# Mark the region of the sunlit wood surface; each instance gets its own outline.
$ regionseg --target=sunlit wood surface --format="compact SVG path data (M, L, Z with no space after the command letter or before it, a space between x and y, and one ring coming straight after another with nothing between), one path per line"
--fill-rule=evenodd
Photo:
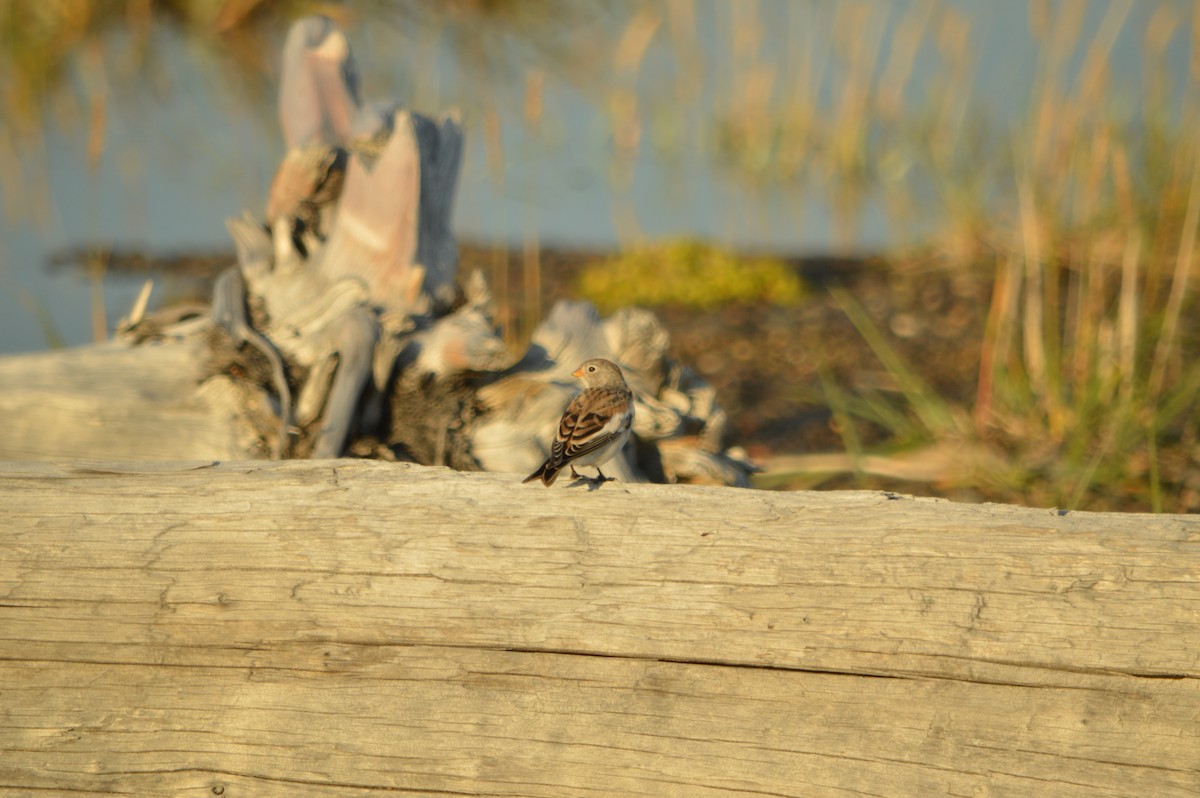
M1110 515L960 504L865 492L796 493L612 483L600 487L519 485L519 475L470 474L369 460L160 464L8 463L0 471L0 793L6 795L277 796L460 795L515 796L815 796L884 795L1186 796L1200 788L1200 520L1179 516Z

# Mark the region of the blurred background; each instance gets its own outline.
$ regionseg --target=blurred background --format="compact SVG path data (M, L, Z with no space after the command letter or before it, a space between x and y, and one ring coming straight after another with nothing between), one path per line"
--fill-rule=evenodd
M425 114L460 108L468 139L455 216L465 270L482 268L498 298L498 323L517 352L555 299L588 297L605 311L631 303L653 308L669 326L675 355L713 382L739 442L764 466L761 488L860 487L1068 508L1200 511L1200 375L1195 253L1200 196L1200 2L954 0L562 0L367 0L339 3L244 0L14 0L0 5L0 354L102 341L152 276L151 306L206 299L210 279L232 259L223 220L249 208L261 216L271 175L283 153L275 103L281 43L291 20L321 12L341 23L356 51L366 99L394 98Z

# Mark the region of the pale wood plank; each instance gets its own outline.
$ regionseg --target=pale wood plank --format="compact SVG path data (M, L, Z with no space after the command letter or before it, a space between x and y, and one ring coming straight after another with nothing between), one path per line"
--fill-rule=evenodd
M1200 787L1200 592L1200 523L1187 517L1086 514L918 500L862 492L793 494L611 483L596 491L519 485L513 475L471 474L360 460L178 466L20 464L0 467L0 695L0 791L155 795L363 795L391 793L484 795L1190 795Z

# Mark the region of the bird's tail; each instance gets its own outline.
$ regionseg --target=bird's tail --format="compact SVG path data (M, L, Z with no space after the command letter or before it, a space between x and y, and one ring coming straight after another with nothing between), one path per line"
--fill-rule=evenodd
M532 474L525 478L522 482L522 484L530 482L540 478L544 485L548 487L554 483L559 473L560 468L552 467L550 461L547 461Z

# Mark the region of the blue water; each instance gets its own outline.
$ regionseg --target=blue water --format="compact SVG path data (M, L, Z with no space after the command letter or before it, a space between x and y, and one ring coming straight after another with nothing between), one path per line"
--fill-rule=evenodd
M590 79L562 79L553 64L540 64L536 55L514 55L512 67L473 72L443 30L398 30L376 22L348 31L362 69L366 97L394 96L424 113L460 106L469 137L454 225L461 238L518 242L533 237L547 245L615 246L668 236L702 237L732 246L793 252L870 251L920 236L921 222L899 225L869 196L857 211L851 236L839 232L824 189L805 185L754 186L720 166L705 121L723 96L733 59L727 3L703 0L696 5L701 72L695 102L685 109L673 108L677 66L666 28L659 31L634 85L644 127L636 152L626 164L615 158L606 107L610 89L624 80L601 62ZM114 82L104 155L93 170L86 160L86 118L48 128L43 140L44 166L25 170L49 192L45 209L32 200L0 218L0 353L43 349L56 339L71 346L91 340L90 285L76 273L49 274L43 264L51 252L90 243L168 251L227 247L224 219L249 208L261 213L269 180L282 151L272 108L250 109L227 84L236 78L172 32L161 31L154 40L167 74L159 81ZM1027 3L965 0L934 5L960 14L970 23L974 68L972 96L1001 129L1022 119L1040 51L1029 30ZM761 1L762 52L775 59L791 58L803 43L825 43L837 3L798 3ZM1135 3L1112 55L1115 91L1137 92L1144 25L1158 4ZM523 121L524 74L528 67L545 68L545 115L535 131ZM142 281L109 276L101 288L110 326L129 309ZM943 62L929 49L919 53L909 91L916 103L924 87L945 78ZM504 167L489 167L482 118L489 98L499 116ZM912 3L865 3L869 17L891 28ZM1185 23L1171 41L1166 57L1183 76L1190 56ZM1090 42L1110 4L1088 3L1082 40ZM21 196L37 197L39 186L20 186ZM1185 13L1192 6L1182 0L1164 4ZM119 52L123 34L117 31L107 43ZM163 81L170 89L153 92L148 84ZM159 286L152 307L167 293Z

